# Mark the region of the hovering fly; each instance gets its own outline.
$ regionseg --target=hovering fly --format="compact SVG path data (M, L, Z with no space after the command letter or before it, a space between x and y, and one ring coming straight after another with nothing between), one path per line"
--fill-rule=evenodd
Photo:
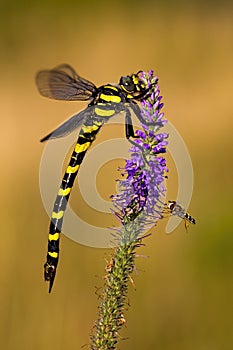
M185 211L185 210L178 202L174 201L167 201L169 202L165 204L163 213L168 213L172 215L175 215L183 219L185 223L185 227L187 231L188 227L189 223L194 224L196 224L196 220L189 214Z
M120 112L125 112L125 128L126 138L131 142L135 136L132 124L131 111L135 113L139 120L144 122L141 117L138 101L145 97L148 92L148 90L140 79L140 71L136 74L121 77L118 85L108 84L97 87L91 82L79 76L73 68L67 64L62 64L50 70L43 70L38 72L36 76L36 85L41 95L52 99L72 101L89 101L87 108L73 116L48 135L42 138L41 142L56 138L64 137L80 126L81 127L75 147L59 188L52 212L49 231L47 257L44 266L44 277L45 281L49 282L49 292L51 292L57 268L59 256L59 241L64 215L73 185L81 164L87 151L90 147L101 127L112 117Z

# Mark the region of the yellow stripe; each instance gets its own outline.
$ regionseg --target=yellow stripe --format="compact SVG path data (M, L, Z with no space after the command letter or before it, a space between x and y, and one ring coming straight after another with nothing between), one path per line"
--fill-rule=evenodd
M137 76L133 75L132 74L132 78L135 85L137 85L139 82L139 80Z
M74 167L70 166L68 166L66 170L66 173L73 173L77 172L78 168L79 170L79 165L78 165Z
M102 99L106 101L107 102L112 102L117 103L121 102L121 98L118 96L112 95L114 96L110 95L106 95L102 93L101 95L100 93L100 99Z
M78 153L86 151L90 146L90 142L87 142L83 144L77 144L75 148L75 152ZM75 167L74 168L78 167L80 166L78 165ZM79 168L77 168L76 172L78 169Z
M56 252L48 252L48 255L54 258L57 258L58 257L58 253Z
M120 85L122 90L125 90L123 91L128 92L128 90L123 86L125 85Z
M95 108L95 112L98 116L109 117L115 114L115 110L109 110L101 109L97 107Z
M71 188L62 189L60 188L58 192L58 195L63 196L65 196L69 194L71 190Z
M64 211L59 211L58 213L54 212L52 212L52 218L57 219L61 219L63 217Z
M49 241L55 240L53 241L55 241L59 239L60 235L60 233L55 233L53 234L49 234Z
M99 129L99 125L92 124L94 125L85 126L87 125L82 126L82 131L85 133L91 133L91 132Z
M118 90L116 87L108 85L104 86L104 88L109 89L111 89L115 91L119 91Z

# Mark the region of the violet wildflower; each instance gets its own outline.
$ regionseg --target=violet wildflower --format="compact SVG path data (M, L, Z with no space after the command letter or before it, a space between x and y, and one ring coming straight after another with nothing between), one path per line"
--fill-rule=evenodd
M113 197L113 201L116 208L116 216L122 216L122 221L123 227L128 221L132 221L132 205L134 210L133 220L140 214L143 215L144 226L140 221L140 230L142 231L146 228L147 224L151 222L155 223L161 217L160 213L163 206L161 199L165 192L164 179L164 175L167 170L166 162L162 155L166 150L168 134L159 131L167 121L164 119L164 115L161 111L163 104L161 101L162 97L159 90L157 77L153 77L153 73L151 70L148 74L142 72L140 77L146 86L150 89L147 98L143 99L141 103L142 107L141 112L142 121L141 125L143 130L137 130L136 134L138 138L133 141L134 146L130 149L131 155L131 159L126 161L125 170L127 178L119 182L121 192Z
M164 183L165 174L168 170L163 155L166 151L168 134L159 132L166 122L164 115L161 111L162 107L160 92L158 85L158 78L153 76L153 70L147 73L141 72L139 77L148 90L148 94L141 102L141 116L140 118L142 130L136 131L137 138L132 141L133 145L130 150L131 158L127 160L123 172L127 175L125 179L119 181L120 193L111 197L115 207L114 213L121 223L121 227L116 229L116 237L118 241L118 246L106 269L107 274L101 303L99 307L98 319L95 325L94 333L91 338L91 349L115 349L119 337L118 333L123 324L125 323L124 312L126 308L128 282L131 278L130 276L135 266L135 249L143 245L141 240L145 237L145 231L152 223L153 227L161 216L164 205L162 199L166 191Z

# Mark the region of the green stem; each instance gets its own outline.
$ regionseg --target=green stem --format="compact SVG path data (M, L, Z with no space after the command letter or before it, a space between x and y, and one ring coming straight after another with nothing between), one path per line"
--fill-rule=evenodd
M107 273L105 280L105 284L103 288L102 299L98 312L98 318L95 325L95 332L91 337L91 350L99 349L104 350L115 349L118 341L118 332L125 323L124 315L128 286L128 282L130 278L130 275L134 269L135 263L135 248L141 245L141 239L136 239L130 242L127 238L126 242L121 242L119 246L116 250L113 257L110 262L106 267Z

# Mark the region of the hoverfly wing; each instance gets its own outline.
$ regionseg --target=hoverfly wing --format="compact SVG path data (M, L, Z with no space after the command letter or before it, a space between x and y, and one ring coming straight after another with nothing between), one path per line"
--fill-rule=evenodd
M89 116L90 118L93 108L94 107L89 107L84 110L73 116L67 120L56 129L41 139L40 142L42 142L46 141L50 139L60 138L66 136L76 129L77 128L82 125L84 119Z
M50 70L43 70L38 72L36 76L36 84L39 91L42 96L48 97L54 99L60 100L77 101L84 101L90 99L94 93L97 89L95 85L89 81L85 79L80 77L72 67L67 64L62 64Z

